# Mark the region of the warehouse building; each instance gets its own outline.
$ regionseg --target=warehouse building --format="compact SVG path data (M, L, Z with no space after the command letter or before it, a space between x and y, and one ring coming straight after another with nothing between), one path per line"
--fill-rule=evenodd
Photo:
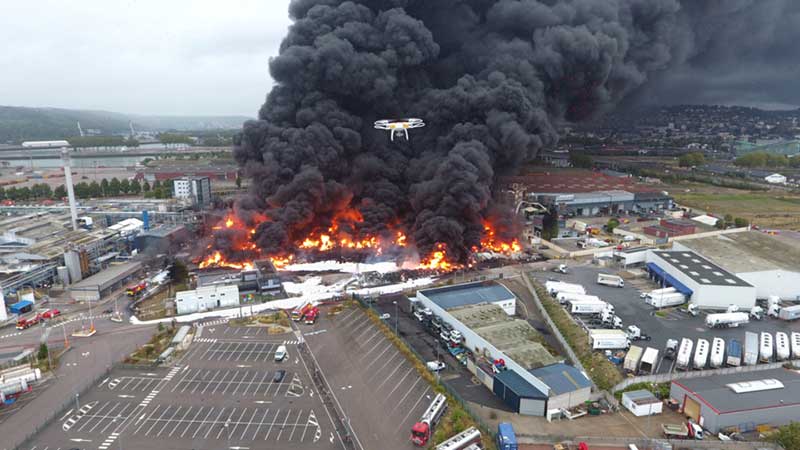
M207 311L212 309L221 308L232 307L240 304L239 290L237 285L213 285L185 291L177 292L175 300L176 306L176 313L179 315Z
M777 296L784 300L795 301L800 300L800 239L783 234L773 235L757 231L746 231L715 236L676 241L674 247L675 249L695 251L749 283L756 287L756 298L767 298L771 296Z
M110 266L94 275L78 282L70 286L69 293L72 298L79 301L98 301L104 296L121 287L133 278L142 268L142 262L131 262L123 264Z
M473 352L477 361L468 360L467 367L478 379L516 412L522 414L552 417L562 413L562 409L577 406L588 400L592 384L582 372L561 362L538 342L539 334L527 321L515 318L508 312L516 300L513 293L503 286L495 282L473 283L419 291L416 298L421 307L430 308L433 313L462 334L465 347ZM491 367L491 361L504 360L506 369L495 374Z
M800 421L800 373L794 370L780 368L763 371L682 379L673 381L670 390L670 397L679 403L681 409L685 415L712 432L729 431L747 432L755 430L756 426L764 424L775 426L783 425L793 421Z
M662 251L654 250L647 253L646 267L652 279L664 286L669 286L684 294L691 303L702 309L717 310L724 310L731 305L735 305L744 310L749 310L755 305L756 295L755 287L738 277L697 254L691 251Z

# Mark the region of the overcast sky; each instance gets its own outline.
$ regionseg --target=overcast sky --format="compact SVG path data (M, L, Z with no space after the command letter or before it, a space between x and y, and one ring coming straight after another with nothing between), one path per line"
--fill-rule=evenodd
M280 42L290 22L288 18L288 0L237 0L229 2L214 0L38 0L18 1L4 1L0 14L0 41L3 49L0 55L0 104L16 106L47 106L81 109L98 109L140 114L243 115L254 117L271 85L267 64L270 57L277 54Z

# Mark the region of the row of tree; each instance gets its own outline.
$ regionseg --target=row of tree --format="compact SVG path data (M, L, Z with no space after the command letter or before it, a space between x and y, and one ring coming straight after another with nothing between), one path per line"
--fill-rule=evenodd
M145 198L168 198L172 196L173 189L171 181L163 183L157 179L152 186L145 180L143 184L137 180L119 179L115 177L110 180L104 178L99 183L95 181L89 182L81 182L74 185L75 196L79 198L89 198L112 197L124 195L137 195L144 193ZM28 187L15 187L5 188L0 185L0 200L24 201L31 200L63 200L67 195L65 185L60 185L53 190L48 184L41 183Z
M800 157L796 157L790 158L784 155L779 155L766 152L754 152L738 157L734 162L735 165L741 167L800 167Z
M706 162L704 154L700 152L694 152L690 153L684 154L679 157L679 167L697 167L702 165Z

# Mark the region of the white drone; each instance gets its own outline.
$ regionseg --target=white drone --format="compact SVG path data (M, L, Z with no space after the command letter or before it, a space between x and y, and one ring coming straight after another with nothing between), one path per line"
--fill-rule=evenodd
M386 130L390 131L390 138L393 142L395 135L401 136L405 136L406 140L409 140L408 133L408 129L420 128L426 126L422 119L416 118L406 118L402 119L389 119L379 120L374 123L374 129Z

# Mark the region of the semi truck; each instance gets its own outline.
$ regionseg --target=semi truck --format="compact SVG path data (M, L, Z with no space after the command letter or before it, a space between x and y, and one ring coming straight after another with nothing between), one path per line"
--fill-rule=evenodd
M597 280L597 284L620 288L624 287L624 280L619 276L607 274L598 274Z
M681 305L686 302L686 298L684 294L677 292L672 292L670 293L655 295L649 295L645 297L645 303L646 303L656 309L666 308Z
M762 362L768 362L772 359L774 352L774 348L773 344L772 335L766 332L762 332L760 335L759 354L759 360Z
M476 427L470 427L465 430L451 437L433 448L436 450L465 450L475 445L480 444L481 440L481 433Z
M790 306L781 308L778 313L778 318L782 320L790 321L800 319L800 305Z
M640 364L638 373L641 375L649 375L655 371L658 361L659 350L651 347L647 347L644 352L642 356Z
M423 414L418 422L412 426L411 435L411 440L414 445L422 447L427 445L433 433L433 429L442 417L447 408L446 398L443 394L438 393Z
M652 340L650 336L642 333L640 328L635 325L629 325L627 328L627 332L629 336L632 341L647 341Z
M630 345L630 340L627 333L622 330L616 330L594 329L589 332L590 341L593 350L608 350L627 349Z
M749 314L742 312L734 312L732 313L719 313L706 315L705 324L710 328L722 328L737 327L740 325L749 323Z
M732 339L728 341L726 352L727 354L726 365L731 366L737 366L741 365L742 359L742 346L739 340L735 339Z
M742 363L745 365L753 365L757 364L759 356L759 341L758 334L753 332L745 332L745 341L743 357Z
M561 305L571 301L602 301L599 296L591 295L574 293L564 292L560 292L555 297Z
M683 338L679 347L676 360L676 368L682 370L688 370L691 361L692 350L694 345L692 340L685 338Z
M795 359L800 359L800 332L791 332L791 347L792 357Z
M309 311L313 308L313 304L309 302L294 308L290 314L291 320L298 322L302 320Z
M789 340L788 335L784 332L777 332L775 336L775 344L776 356L777 360L782 361L787 359L791 356L791 352Z
M693 361L693 367L696 369L704 369L708 361L710 346L708 340L701 338L697 340L697 344L695 353Z
M503 422L498 425L497 440L497 446L498 450L518 450L518 445L513 427L511 423L505 423Z
M718 368L722 366L724 358L725 343L723 339L718 337L714 337L712 342L710 355L709 360L709 365L713 368Z
M568 302L569 310L570 314L601 314L606 311L612 314L614 313L614 307L606 302L599 300L598 301L592 300L577 300Z
M625 357L623 364L623 369L627 372L634 374L636 374L638 370L639 363L643 353L643 348L632 344L629 349Z
M29 318L21 318L17 321L16 325L16 329L23 330L28 328L37 324L41 321L41 316L38 314L33 317Z
M546 281L545 286L547 291L550 295L554 296L559 293L564 292L574 293L581 294L586 294L586 292L582 285L576 284L567 283L558 281Z

